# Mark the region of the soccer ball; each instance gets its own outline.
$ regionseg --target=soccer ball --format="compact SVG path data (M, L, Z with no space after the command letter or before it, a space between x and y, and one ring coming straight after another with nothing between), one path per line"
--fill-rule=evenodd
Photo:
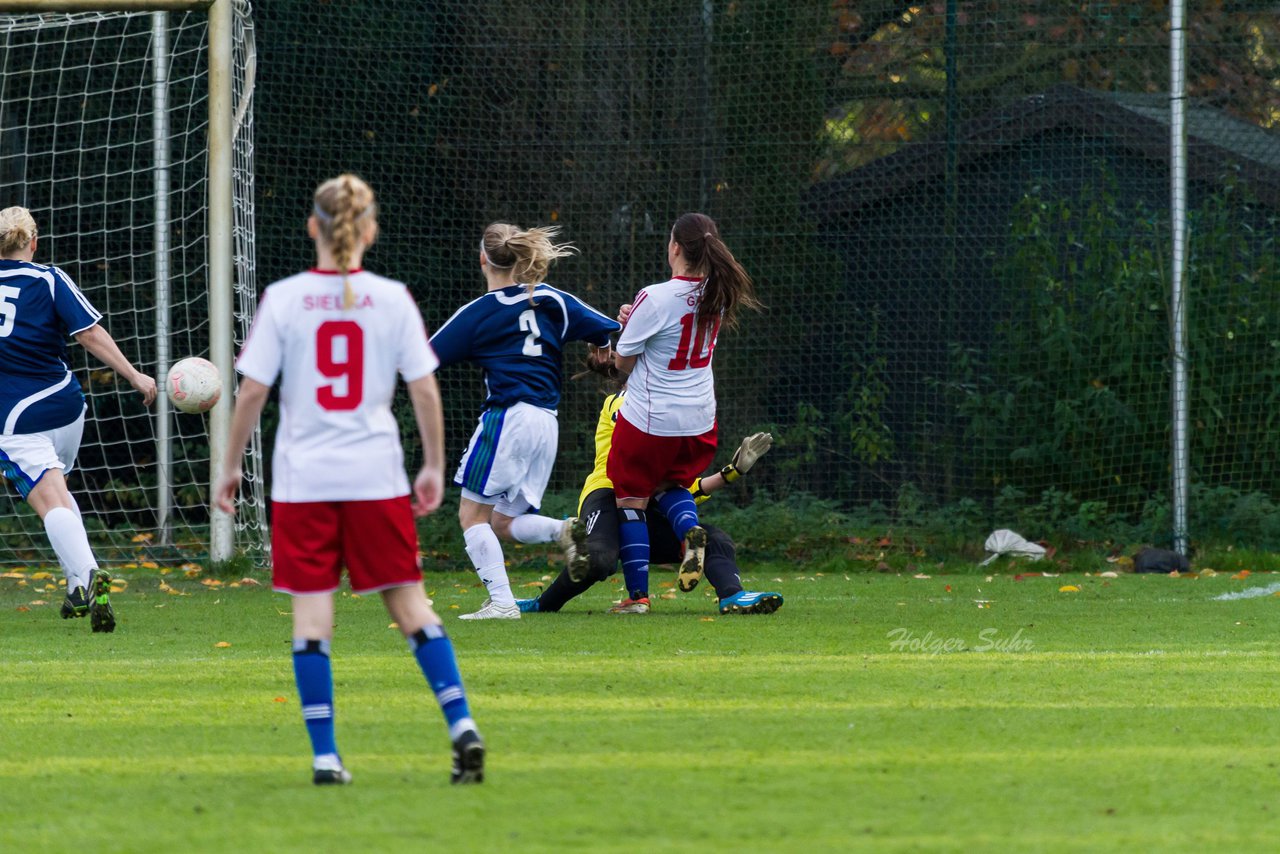
M168 373L166 385L169 398L177 409L186 413L199 413L207 411L219 401L221 393L221 381L219 371L213 363L200 357L187 357L173 364Z

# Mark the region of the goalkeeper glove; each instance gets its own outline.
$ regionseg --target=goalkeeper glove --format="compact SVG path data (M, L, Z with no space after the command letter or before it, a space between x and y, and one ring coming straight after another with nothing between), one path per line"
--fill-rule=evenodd
M765 432L761 432L745 437L736 451L730 464L721 469L720 473L727 483L732 483L741 475L749 471L756 461L771 449L773 442L772 434Z

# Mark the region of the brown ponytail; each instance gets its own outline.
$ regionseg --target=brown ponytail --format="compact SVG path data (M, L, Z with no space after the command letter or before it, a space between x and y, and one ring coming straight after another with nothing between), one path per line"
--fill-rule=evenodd
M721 318L728 327L736 327L738 311L743 308L757 310L762 307L755 295L752 279L720 237L716 223L710 217L700 213L686 213L677 219L670 236L679 246L691 273L703 279L699 292L697 315L698 326L703 328L712 325Z

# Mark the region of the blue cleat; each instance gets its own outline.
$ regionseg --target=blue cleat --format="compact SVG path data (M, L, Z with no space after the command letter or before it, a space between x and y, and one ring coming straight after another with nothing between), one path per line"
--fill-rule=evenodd
M530 598L528 599L516 599L516 605L521 613L529 613L540 611L539 598Z
M719 601L719 613L724 614L769 614L774 612L782 606L784 600L780 594L773 592L763 592L741 591L732 596Z

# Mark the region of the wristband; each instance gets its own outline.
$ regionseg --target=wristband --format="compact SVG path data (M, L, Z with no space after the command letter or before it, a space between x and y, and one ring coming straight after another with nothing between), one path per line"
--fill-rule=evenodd
M733 464L729 464L720 470L720 475L722 476L726 483L731 483L737 480L740 475L739 471Z

